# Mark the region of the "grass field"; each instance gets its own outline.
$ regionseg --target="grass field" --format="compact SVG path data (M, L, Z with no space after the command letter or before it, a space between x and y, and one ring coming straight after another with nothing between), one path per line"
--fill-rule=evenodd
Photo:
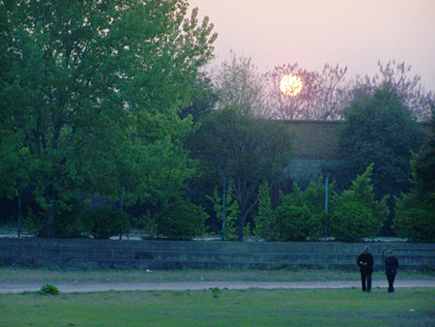
M427 326L435 326L435 289L427 288L399 289L390 295L383 289L374 289L370 294L364 293L357 289L321 290L238 290L216 289L196 291L143 291L79 293L62 293L58 296L42 295L32 292L26 292L18 294L0 294L0 326L14 327L25 326L93 326L258 326L410 326L414 327ZM185 270L148 272L135 270L90 270L28 269L9 267L2 267L0 271L0 282L49 281L53 283L73 281L86 282L128 282L221 281L303 281L359 280L359 273L328 270L279 270L275 271L267 270ZM435 275L412 272L400 272L399 279L435 279ZM376 272L372 278L386 278L381 272Z
M0 295L0 326L57 326L105 326L202 326L360 326L409 326L418 327L435 325L435 289L401 289L392 294L375 290L368 294L355 289L347 290L225 290L214 289L199 291L168 291L73 293L55 296L30 293Z

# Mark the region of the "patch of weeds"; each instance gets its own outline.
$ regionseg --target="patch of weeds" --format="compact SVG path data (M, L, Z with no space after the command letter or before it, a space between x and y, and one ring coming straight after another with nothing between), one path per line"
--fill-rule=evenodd
M272 268L271 270L284 270L289 269L289 267L287 263L282 263Z
M301 270L300 266L294 265L296 266L291 266L287 268L288 271L295 272L300 272Z
M37 294L42 295L59 295L60 291L59 290L56 286L49 284L47 284L42 287L41 288L37 293Z
M219 296L222 292L218 287L214 287L216 288L211 288L209 289L213 292L212 293L213 298L218 298Z
M433 266L428 265L424 265L421 270L421 272L425 273L426 274L435 274L435 267Z

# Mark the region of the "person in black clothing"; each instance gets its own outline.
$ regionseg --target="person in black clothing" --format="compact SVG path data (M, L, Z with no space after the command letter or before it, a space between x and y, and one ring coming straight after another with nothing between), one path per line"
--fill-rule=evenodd
M387 250L387 257L385 260L385 273L386 273L389 286L388 291L389 293L394 292L394 284L395 276L396 276L399 265L397 258L392 255L392 250L388 249L390 250Z
M361 276L362 287L362 291L365 292L365 291L370 292L371 290L372 277L373 267L373 263L374 263L372 255L369 252L369 247L365 246L363 253L358 256L357 263L360 268Z

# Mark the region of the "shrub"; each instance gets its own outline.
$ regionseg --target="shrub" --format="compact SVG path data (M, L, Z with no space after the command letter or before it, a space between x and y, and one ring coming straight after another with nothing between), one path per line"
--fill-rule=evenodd
M309 234L309 229L310 211L305 205L301 206L297 206L290 204L279 206L276 210L276 215L280 237L284 241L306 241L307 237Z
M411 192L410 194L404 195L402 200L397 199L396 206L396 215L393 224L393 229L399 237L407 238L413 242L435 242L435 196L430 194L423 201L418 197L417 192Z
M208 216L201 207L184 200L178 199L179 200L172 201L166 204L156 219L157 229L158 234L162 235L171 240L191 240L193 237L203 235L205 229L204 227L204 223Z
M354 242L359 241L364 237L376 237L382 226L382 222L374 217L372 210L363 204L356 202L351 202L347 203L344 203L331 214L329 224L329 231L335 236L336 240L348 242Z
M41 288L39 292L38 290L38 294L43 295L58 295L60 292L58 288L50 284L47 284L42 287Z
M325 188L322 177L316 182L311 182L307 188L303 192L296 184L293 188L292 193L282 197L282 204L277 208L275 213L281 240L289 241L306 241L308 237L317 239L322 235L324 227L324 210ZM333 184L329 189L329 193L333 193Z
M272 241L278 239L278 234L275 214L272 208L270 194L269 186L267 182L264 182L260 188L259 193L258 213L254 219L255 225L253 230L254 234L257 239L263 239L267 241Z
M84 224L89 233L91 233L95 239L108 239L113 236L121 234L125 234L129 232L129 215L122 211L117 208L112 208L107 205L101 208L94 209L86 213L83 218Z
M435 192L431 192L430 184L430 180L428 181L427 171L423 171L419 163L420 159L415 153L411 162L412 172L412 179L413 187L408 194L402 194L402 199L396 198L396 214L392 227L398 236L407 238L411 241L416 242L435 242ZM435 115L433 115L433 120L435 123Z
M236 240L238 237L238 228L237 224L238 218L240 214L239 205L237 201L233 200L230 193L232 187L231 183L227 183L229 184L226 191L225 204L225 222L223 215L223 209L222 198L219 194L217 185L214 190L213 197L207 196L207 198L213 203L213 207L216 214L217 219L222 222L224 227L222 231L222 235L225 240Z
M381 229L384 221L388 214L388 208L386 204L387 196L380 201L374 201L373 187L370 182L370 178L373 167L373 164L366 169L365 173L355 179L350 190L343 191L341 195L335 195L332 199L332 208L329 223L329 230L335 236L337 240L345 241L349 242L358 241L365 237L373 238L379 235Z

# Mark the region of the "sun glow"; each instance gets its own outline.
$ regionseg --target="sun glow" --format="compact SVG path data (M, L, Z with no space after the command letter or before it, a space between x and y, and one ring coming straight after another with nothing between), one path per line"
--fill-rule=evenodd
M300 77L296 75L290 74L283 77L280 84L280 88L283 93L289 96L295 96L301 92L303 87L303 83Z

